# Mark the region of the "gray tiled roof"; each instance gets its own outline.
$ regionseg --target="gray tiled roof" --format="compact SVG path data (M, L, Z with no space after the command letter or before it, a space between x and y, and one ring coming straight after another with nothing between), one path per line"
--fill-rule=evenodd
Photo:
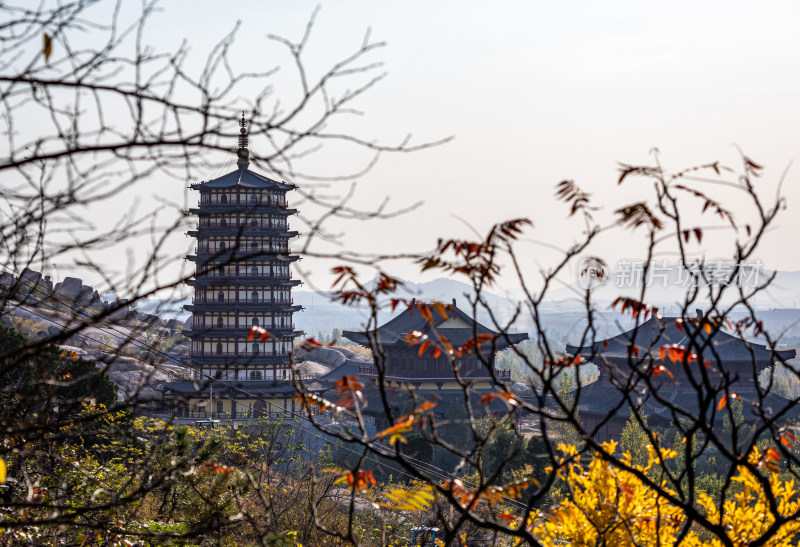
M776 358L787 360L795 357L796 351L792 349L776 351L774 355L765 345L745 341L721 330L713 331L711 336L700 326L690 323L684 323L681 330L676 325L676 317L664 317L662 318L651 318L634 330L633 329L606 340L597 342L590 346L579 347L567 344L566 351L572 355L580 355L586 358L593 358L601 355L607 358L627 358L632 344L639 348L640 354L649 350L658 358L658 350L661 346L676 344L702 355L702 359L707 359L714 363L718 360L723 362L746 361L752 362L754 358L758 363L767 364ZM691 336L695 336L695 345L689 348Z
M475 321L472 317L454 305L448 316L460 319L470 327L459 328L437 328L447 321L438 312L433 311L433 326L439 334L445 336L453 346L461 345L469 339L474 337L475 331L479 334L489 334L496 337L495 346L498 351L507 347L506 335L511 344L516 344L528 338L528 333L510 333L503 336L498 336L499 333ZM378 328L379 340L382 345L405 344L404 339L408 332L417 331L428 334L432 329L430 323L421 315L416 306L412 306ZM369 337L366 332L352 331L343 331L343 336L359 344L366 346L370 345Z
M294 189L295 185L282 182L276 181L265 176L246 169L237 169L218 178L203 182L197 185L191 185L195 189L220 188L232 187L237 185L248 188L276 188L288 191Z

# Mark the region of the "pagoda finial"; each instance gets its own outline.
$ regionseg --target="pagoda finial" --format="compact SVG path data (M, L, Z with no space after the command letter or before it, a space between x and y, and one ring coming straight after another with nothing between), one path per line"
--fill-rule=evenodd
M237 166L241 169L247 169L249 166L249 156L247 127L248 123L245 118L245 112L242 110L242 117L239 123L240 127L239 146L237 153L238 157Z

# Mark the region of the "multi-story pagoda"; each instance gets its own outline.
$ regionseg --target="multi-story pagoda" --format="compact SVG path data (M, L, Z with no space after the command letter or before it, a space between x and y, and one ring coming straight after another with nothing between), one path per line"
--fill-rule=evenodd
M420 356L419 345L411 345L405 340L408 334L416 331L428 337L433 343L440 336L446 338L453 347L462 346L479 335L483 335L486 340L478 350L462 353L455 363L462 381L470 383L473 389L490 389L496 381L511 382L510 370L495 369L495 354L528 338L527 333L499 333L477 322L468 314L458 308L454 299L446 318L434 312L431 320L425 318L418 310L415 302L407 309L372 332L344 331L342 336L369 348L372 340L379 340L385 354L383 381L387 387L411 387L422 390L462 389L456 380L451 361L442 352L438 355L427 350ZM375 365L362 365L359 370L359 376L377 381L380 377Z
M199 206L189 211L198 217L197 229L187 233L197 240L196 254L186 257L197 265L195 277L187 283L195 288L192 303L184 308L192 313L191 329L183 333L191 339L191 365L195 370L195 381L172 382L166 387L179 414L220 417L249 417L289 406L294 392L291 384L290 355L294 338L301 333L294 328L293 313L302 308L293 304L290 290L300 282L292 279L290 264L298 260L298 256L289 254L288 241L298 233L290 230L287 219L297 211L287 207L286 194L296 186L274 180L249 170L247 123L243 116L239 141L237 169L218 178L189 186L200 193ZM268 336L250 336L254 326L265 330ZM218 380L209 385L209 378Z
M731 391L737 394L745 406L744 415L749 421L758 414L752 406L760 400L755 379L761 372L779 362L784 362L797 356L795 349L771 350L766 346L745 340L719 330L708 333L703 326L703 313L698 310L696 321L680 321L675 317L652 317L635 329L585 347L566 345L566 352L595 364L599 370L599 379L575 392L579 415L586 429L594 432L599 440L619 439L623 428L630 416L630 409L618 385L626 386L632 374L631 363L637 363L639 367L660 371L658 375L652 375L652 385L662 399L695 415L698 411L696 384L703 384L703 377L713 386L723 385L723 372L728 375ZM668 427L674 418L670 408L652 395L641 381L635 383L633 397L642 408L651 426ZM767 414L782 415L786 420L800 417L800 406L770 391L759 404ZM697 355L692 361L696 366L682 367L682 358L670 359L669 347L684 349ZM724 412L704 416L721 427Z

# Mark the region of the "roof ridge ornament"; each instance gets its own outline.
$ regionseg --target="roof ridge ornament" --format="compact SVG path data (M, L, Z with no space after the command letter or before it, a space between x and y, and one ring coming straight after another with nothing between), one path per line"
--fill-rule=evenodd
M249 150L248 148L249 140L247 132L247 127L248 123L245 118L245 111L242 111L242 117L239 123L240 129L240 133L238 141L239 145L237 153L238 158L237 165L240 169L247 169L249 166Z

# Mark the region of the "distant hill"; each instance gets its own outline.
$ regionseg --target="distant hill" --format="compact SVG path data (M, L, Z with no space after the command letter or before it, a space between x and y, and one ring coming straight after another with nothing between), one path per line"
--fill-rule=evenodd
M293 291L294 302L305 308L293 318L298 328L313 336L319 333L328 334L335 328L342 330L363 328L368 317L368 311L364 308L344 306L331 300L330 292ZM785 331L784 342L800 344L800 309L794 309L795 304L800 304L800 271L777 272L775 281L768 291L753 298L756 308L761 310L766 326L774 333ZM576 282L569 286L556 289L542 308L547 320L544 325L553 339L565 342L578 340L585 324L580 297L580 285ZM612 335L630 327L630 321L609 309L610 303L618 296L638 297L638 288L626 285L627 281L620 272L612 272L607 283L594 291L594 301L598 310L597 325L603 335ZM472 295L472 287L466 283L450 279L442 278L424 283L405 282L397 295L403 298L415 298L427 301L436 300L450 303L454 298L461 309L470 310L468 295ZM649 293L648 301L661 308L663 314L669 315L679 311L676 304L684 293L678 282L680 273L675 268L659 274ZM166 301L154 300L139 302L138 311L186 320L189 314L181 309L190 299ZM520 291L511 291L508 297L485 291L483 295L500 321L506 321L511 318L522 296ZM512 328L519 331L532 332L534 328L528 316L524 313ZM387 309L382 311L380 321L384 322L394 315ZM479 321L489 324L490 320L484 310L478 316ZM773 272L761 271L761 279Z

